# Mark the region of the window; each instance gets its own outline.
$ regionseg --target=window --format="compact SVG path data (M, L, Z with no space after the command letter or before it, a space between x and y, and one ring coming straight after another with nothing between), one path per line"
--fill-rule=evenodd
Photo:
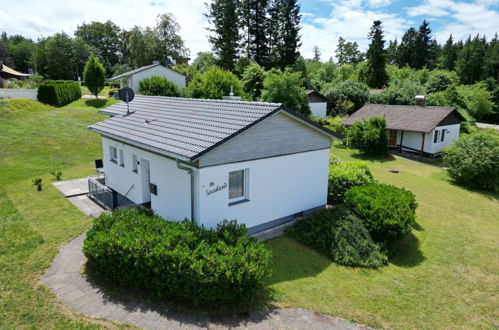
M117 163L117 151L116 147L112 146L110 146L110 161L116 163Z
M432 142L437 143L439 139L439 130L435 130L434 135L434 141Z
M125 166L124 161L124 152L121 148L119 151L119 162L120 166L124 167Z
M138 165L137 156L133 154L132 157L132 171L136 173L138 173Z
M229 199L230 205L234 203L238 203L243 201L247 201L247 170L240 170L234 171L229 173Z
M441 138L440 142L443 142L444 140L444 138L446 131L444 128L441 133Z

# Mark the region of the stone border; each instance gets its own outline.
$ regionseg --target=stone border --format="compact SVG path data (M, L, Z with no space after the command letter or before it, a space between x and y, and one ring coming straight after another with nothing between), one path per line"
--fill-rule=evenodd
M115 321L133 324L140 327L152 329L209 329L213 328L224 329L284 329L288 328L297 329L366 329L365 327L353 324L342 319L332 317L303 309L278 309L218 316L211 316L192 315L168 310L167 308L125 301L109 296L82 276L81 269L85 262L85 258L82 249L85 232L62 248L40 281L49 288L66 304L79 313L85 314L94 318L104 318Z

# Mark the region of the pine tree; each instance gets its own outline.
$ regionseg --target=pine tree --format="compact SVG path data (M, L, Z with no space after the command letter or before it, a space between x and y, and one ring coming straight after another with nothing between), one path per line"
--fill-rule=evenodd
M369 86L377 88L380 88L388 83L388 75L386 71L386 63L384 46L383 33L382 22L379 20L374 21L368 36L371 42L367 51L367 59L368 63L367 74L367 81Z
M209 42L211 43L213 51L218 57L220 66L225 69L230 70L234 70L234 62L236 61L240 46L240 38L239 5L239 0L215 0L208 4L207 5L208 13L206 15L213 27L207 29L213 34L209 36Z
M358 49L358 44L355 42L348 42L340 36L338 40L338 45L336 51L336 56L338 60L338 64L341 65L347 64L351 64L355 65L363 60L363 55Z
M301 45L300 41L301 37L299 33L301 16L300 11L300 7L297 3L297 0L273 0L268 9L269 17L269 35L268 37L271 48L270 53L272 66L283 69L293 65L300 54L299 49Z
M396 38L394 41L389 40L389 44L386 51L386 58L387 64L395 64L398 62L397 61L398 42Z
M452 34L451 33L448 39L442 49L442 60L441 64L442 68L451 71L455 69L455 63L457 59L457 47L454 43Z
M431 35L431 29L429 28L429 24L425 19L420 26L418 32L415 43L415 53L414 62L412 67L418 69L431 66L434 62L435 55L433 51L432 46L433 41Z
M418 33L412 26L404 34L401 40L400 46L398 47L397 56L397 64L400 68L406 66L415 67L416 59L416 53Z
M320 61L321 55L320 51L318 47L318 46L315 45L313 48L313 61L318 62Z
M485 37L480 38L478 34L472 39L469 37L460 51L459 51L456 63L456 69L462 84L472 84L484 78L485 78L486 68L485 58L487 43Z
M267 12L269 7L269 0L243 0L240 5L240 21L242 25L242 29L245 36L245 48L248 58L250 58L262 66L268 66L269 56L268 36L269 24L269 20L267 16Z

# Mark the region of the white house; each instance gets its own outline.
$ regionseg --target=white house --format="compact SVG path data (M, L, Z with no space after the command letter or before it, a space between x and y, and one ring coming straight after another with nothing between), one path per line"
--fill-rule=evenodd
M126 114L126 105L120 102L99 111L112 117L102 122L90 126L89 129L102 135L104 172L106 188L134 203L148 205L158 214L169 220L190 219L211 229L224 219L236 219L247 226L251 234L283 223L327 205L328 168L331 140L336 137L329 131L300 115L278 104L272 103L176 98L138 95L130 104L130 114Z
M327 108L327 102L328 102L327 98L315 90L306 90L306 92L308 96L310 109L313 116L319 116L324 117L326 116Z
M119 75L113 77L108 80L111 81L118 81L120 85L120 89L124 87L128 87L133 89L137 93L139 86L139 82L145 78L149 78L153 76L157 76L164 77L170 81L174 84L180 89L186 87L187 81L187 77L183 74L159 64L159 62L153 62L153 64L146 66L141 67Z
M424 96L417 96L416 105L398 105L368 104L364 106L343 122L343 124L349 126L355 122L368 119L374 116L380 116L385 118L389 137L388 142L390 147L406 151L430 154L434 154L440 152L442 148L450 144L459 137L461 122L465 120L464 118L458 111L451 107L427 106L425 104Z

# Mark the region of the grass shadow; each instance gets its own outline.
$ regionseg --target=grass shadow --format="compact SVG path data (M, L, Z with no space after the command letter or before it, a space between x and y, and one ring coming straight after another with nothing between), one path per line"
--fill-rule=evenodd
M463 189L469 192L476 193L481 195L492 201L499 201L499 191L492 191L476 188L466 186L457 182L451 178L447 176L447 182L452 185L459 188Z
M423 254L420 248L420 242L418 238L411 232L402 239L394 244L391 250L391 254L388 262L401 267L414 267L419 265L424 262L426 258Z
M391 154L388 154L384 156L376 156L366 155L359 153L355 153L351 155L351 157L356 159L366 161L380 163L384 163L394 161L397 159Z
M85 99L85 104L88 106L96 108L101 108L106 105L107 101L107 99L87 99L86 101Z
M424 227L423 227L418 223L416 222L413 227L414 230L419 231L424 231Z

